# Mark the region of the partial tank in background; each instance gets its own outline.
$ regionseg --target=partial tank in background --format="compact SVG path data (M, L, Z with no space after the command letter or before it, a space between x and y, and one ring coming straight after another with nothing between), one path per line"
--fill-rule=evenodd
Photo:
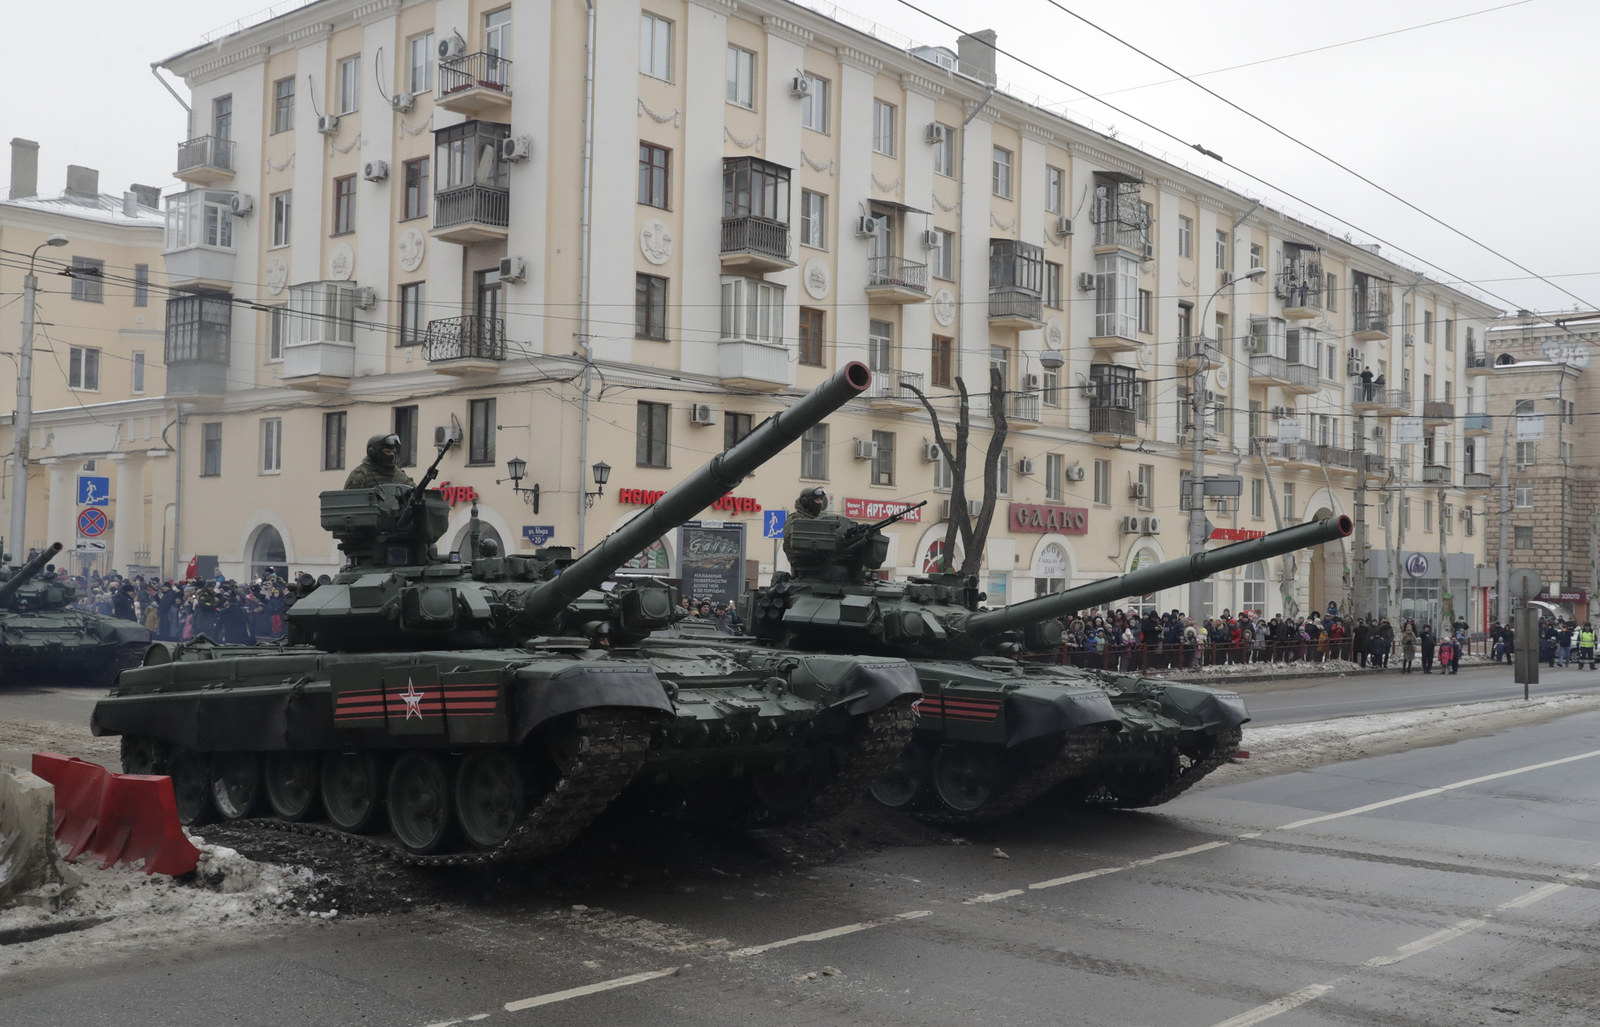
M151 639L150 631L136 623L73 607L78 591L65 581L43 575L48 565L62 550L61 543L54 543L17 568L15 572L0 584L0 684L32 679L50 684L79 683L109 687L123 668L138 665Z

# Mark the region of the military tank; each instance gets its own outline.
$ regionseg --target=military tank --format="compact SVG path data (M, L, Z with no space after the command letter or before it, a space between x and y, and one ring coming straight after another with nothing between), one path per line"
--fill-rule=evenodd
M1331 518L1000 609L983 611L975 581L955 574L933 574L901 583L883 582L874 575L887 556L886 528L899 514L872 525L833 515L789 520L786 536L792 571L744 597L743 613L753 635L764 643L791 649L902 655L912 659L924 692L915 737L893 772L871 783L870 792L881 804L943 821L977 821L1005 816L1058 787L1122 805L1151 805L1168 800L1234 754L1247 713L1238 694L1208 687L1046 664L1061 651L1061 628L1055 617L1113 600L1193 581L1222 570L1350 534L1349 518Z
M34 555L0 585L0 681L36 678L54 683L80 683L108 687L123 668L139 664L152 637L149 631L136 623L71 607L78 591L64 581L39 577L41 573L63 548L58 542Z
M830 800L833 780L880 773L909 736L916 675L903 660L738 655L707 664L659 665L634 647L679 616L676 589L653 579L604 590L605 579L664 532L686 521L871 383L867 367L854 362L670 490L645 512L575 560L565 547L548 547L531 555L504 555L471 532L468 558L458 564L439 557L435 544L448 528L449 506L429 485L440 460L417 484L322 492L321 519L350 561L341 574L291 607L287 643L273 648L161 643L93 710L93 733L121 735L125 772L170 774L184 821L243 820L269 810L273 823L358 843L415 865L450 865L546 854L570 842L651 761L665 773L700 764L781 780L795 763L809 787L773 793L797 805Z

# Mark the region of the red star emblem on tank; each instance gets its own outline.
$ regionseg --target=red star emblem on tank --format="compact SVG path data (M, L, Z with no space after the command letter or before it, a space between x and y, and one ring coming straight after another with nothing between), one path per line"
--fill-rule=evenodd
M413 681L408 677L408 691L400 694L399 698L405 703L406 709L405 719L409 720L414 716L421 720L423 715L420 710L420 703L427 693L417 691Z

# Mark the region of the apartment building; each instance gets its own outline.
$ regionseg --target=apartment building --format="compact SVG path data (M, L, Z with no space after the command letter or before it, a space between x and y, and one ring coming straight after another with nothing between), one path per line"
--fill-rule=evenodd
M464 438L441 467L458 501L444 548L461 547L474 497L486 533L514 550L550 539L583 547L849 359L874 368L874 388L743 484L716 524L737 537L754 575L784 566L758 532L762 511L788 509L799 483L824 483L839 510L859 515L910 499L934 501L895 529L889 565L902 578L938 563L951 481L914 387L952 424L958 376L974 394L974 452L982 452L993 419L983 394L992 368L1002 377L1008 437L983 582L994 604L1112 575L1186 553L1191 426L1199 409L1206 476L1239 476L1241 495L1206 501L1216 543L1356 508L1360 482L1424 482L1460 498L1461 434L1452 410L1467 386L1462 356L1496 310L1361 247L995 88L992 34L907 50L783 0L662 0L510 6L483 3L323 0L163 61L192 92L193 125L176 150L181 191L167 198L167 389L183 412L183 552L213 556L233 576L271 565L330 571L341 557L318 524L316 493L339 486L371 433L398 431L410 467L428 464L436 431ZM1291 571L1255 564L1214 582L1211 610L1365 604L1347 542L1319 548ZM683 578L681 539L668 536L639 559L638 572ZM1396 442L1389 425L1433 412L1423 443ZM1481 539L1454 532L1444 550L1476 567ZM1166 609L1188 605L1178 589L1129 601ZM1425 516L1410 534L1432 551L1438 525ZM1386 383L1363 392L1363 367Z
M32 271L36 282L30 394L33 410L24 538L5 538L3 549L19 558L58 540L68 552L59 563L72 569L155 568L170 523L177 484L167 430L175 412L166 400L163 364L165 295L161 288L163 223L157 187L135 185L120 195L101 193L96 169L68 165L65 190L58 196L39 196L39 146L19 137L10 143L10 187L0 206L0 349L0 396L17 397L21 359L25 277ZM6 458L0 486L8 524L17 493L12 460L16 445L13 407L0 430ZM90 510L87 532L79 530L78 518Z

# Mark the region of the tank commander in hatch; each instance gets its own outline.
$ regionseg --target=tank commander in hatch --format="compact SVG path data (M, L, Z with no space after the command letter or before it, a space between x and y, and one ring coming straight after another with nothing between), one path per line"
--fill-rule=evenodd
M415 482L396 464L396 456L402 442L397 434L373 435L367 443L366 458L350 472L344 485L345 489L361 489L389 483L411 486Z
M827 506L828 500L826 489L822 486L804 488L795 503L792 519L814 519L822 515ZM790 558L790 533L786 521L783 543L785 557Z

